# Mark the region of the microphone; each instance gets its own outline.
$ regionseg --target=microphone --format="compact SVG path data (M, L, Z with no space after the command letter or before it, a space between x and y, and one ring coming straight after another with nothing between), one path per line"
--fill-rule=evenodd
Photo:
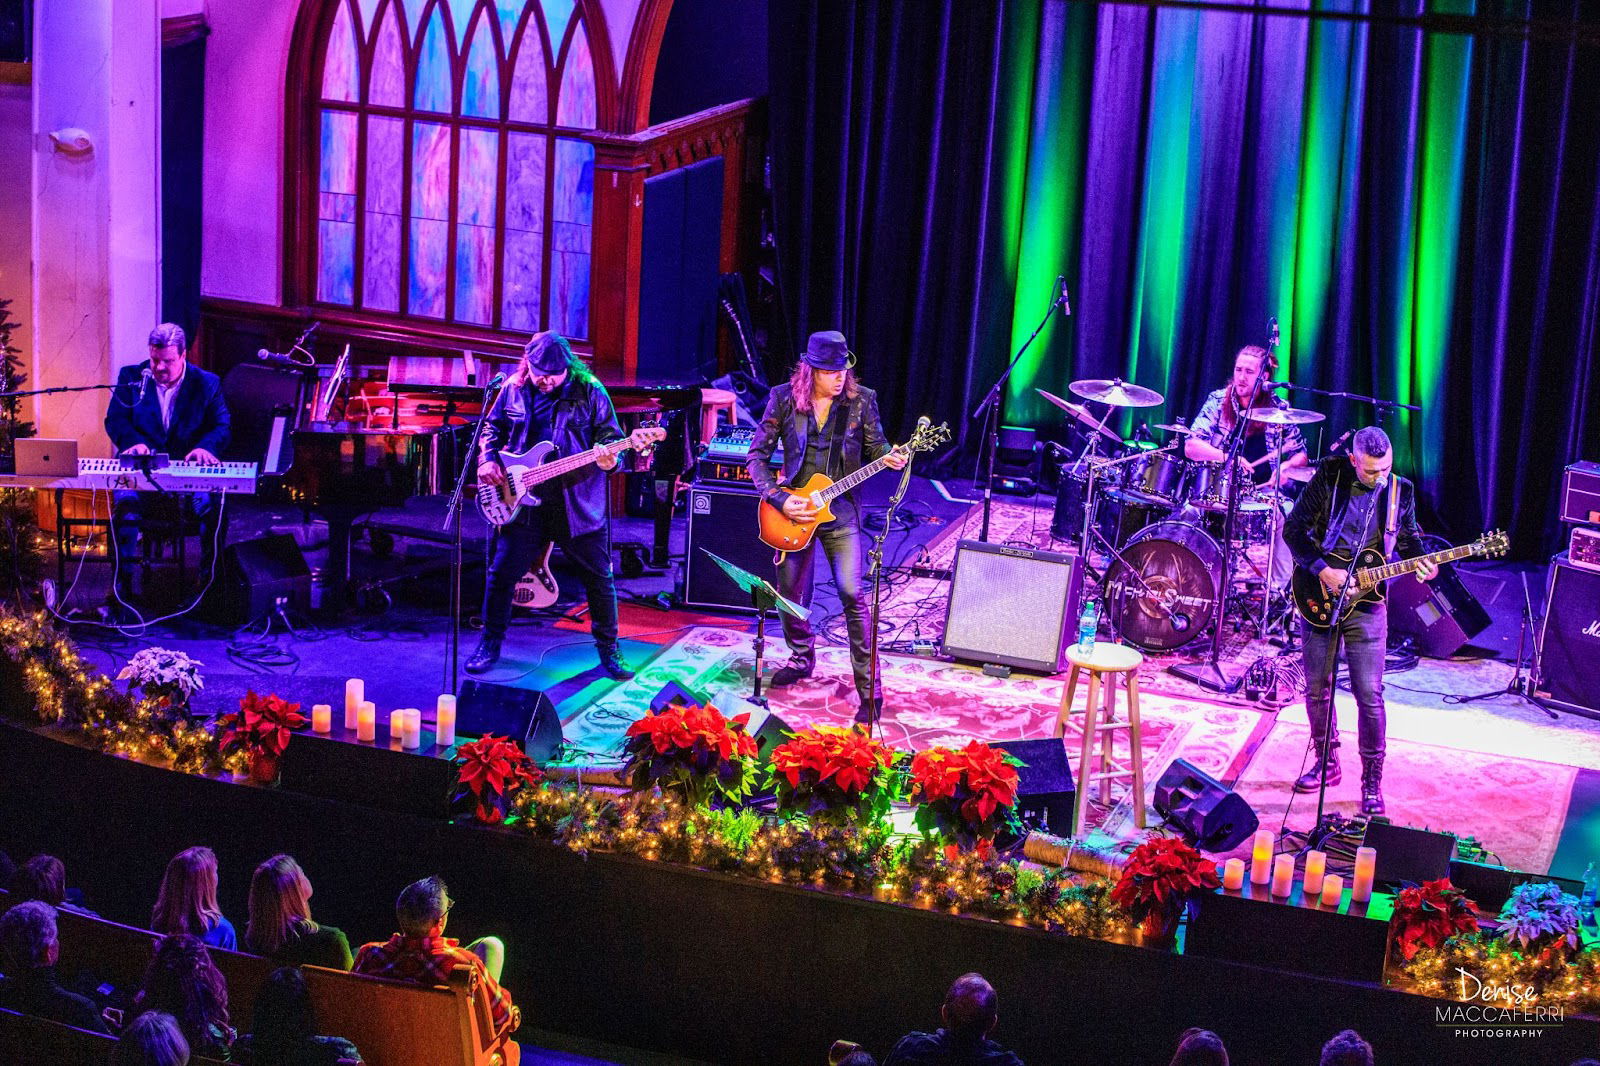
M503 384L507 379L507 375L504 371L496 374L486 386L486 390L492 390L497 388Z
M1062 308L1065 315L1069 316L1072 314L1070 305L1066 277L1063 275L1058 277L1057 282L1059 289L1059 294L1056 301Z
M1275 347L1279 346L1279 329L1277 317L1272 317L1269 321L1269 331L1270 337L1269 342L1270 346Z
M1289 390L1295 387L1288 381L1267 383L1266 387L1270 389Z
M1152 441L1153 437L1147 423L1141 422L1133 437L1137 441L1145 442Z
M1170 616L1170 621L1175 632L1180 633L1186 632L1190 625L1191 620L1188 615L1181 613L1172 613Z
M135 401L136 404L142 401L152 380L152 371L148 365L142 371L140 388L138 396Z
M298 365L292 354L277 353L264 348L256 352L256 357L259 361L271 364L284 365Z

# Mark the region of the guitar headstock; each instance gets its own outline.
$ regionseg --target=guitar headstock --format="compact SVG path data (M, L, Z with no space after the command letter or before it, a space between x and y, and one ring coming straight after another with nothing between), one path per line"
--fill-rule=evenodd
M949 441L951 437L951 432L947 421L936 425L931 424L919 427L901 448L906 451L913 452L930 451Z
M1509 549L1509 540L1507 534L1501 530L1496 530L1485 533L1472 544L1473 555L1485 557L1498 557L1504 555Z

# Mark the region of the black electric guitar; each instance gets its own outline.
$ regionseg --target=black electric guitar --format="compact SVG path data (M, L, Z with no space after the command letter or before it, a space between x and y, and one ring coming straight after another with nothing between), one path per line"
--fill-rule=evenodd
M1382 600L1383 585L1387 580L1418 569L1424 564L1437 565L1469 557L1498 557L1508 550L1508 539L1505 533L1497 530L1485 534L1470 544L1392 563L1385 562L1383 555L1374 548L1363 549L1352 561L1349 556L1333 553L1326 556L1334 567L1350 570L1349 589L1343 607L1344 616L1356 605L1366 600ZM1337 593L1331 592L1316 574L1297 565L1292 576L1292 594L1299 613L1314 629L1329 629L1340 620L1333 616Z

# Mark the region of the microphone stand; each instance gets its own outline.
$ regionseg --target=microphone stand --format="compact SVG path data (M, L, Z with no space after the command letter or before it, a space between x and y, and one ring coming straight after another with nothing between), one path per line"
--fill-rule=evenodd
M1063 279L1060 290L1052 301L1046 314L1016 353L1003 373L969 417L969 422L982 420L983 432L979 447L987 449L979 540L985 542L989 539L990 518L995 459L998 448L998 411L1002 390L1022 356L1055 313L1057 307L1065 303L1065 283Z
M450 583L450 625L447 642L447 653L450 663L449 693L459 692L459 679L463 554L461 523L461 508L468 472L475 469L474 461L486 421L492 405L491 394L496 398L504 383L497 387L492 382L484 388L480 413L474 424L471 440L460 467L441 529L452 532L451 576Z
M881 707L878 703L880 681L879 642L879 623L881 607L882 567L883 547L893 523L895 514L909 487L915 453L908 450L906 465L901 472L902 476L895 492L890 498L882 530L873 540L873 545L869 555L872 584L872 599L870 611L870 644L869 697L873 702L868 724L869 731L875 725L882 740Z

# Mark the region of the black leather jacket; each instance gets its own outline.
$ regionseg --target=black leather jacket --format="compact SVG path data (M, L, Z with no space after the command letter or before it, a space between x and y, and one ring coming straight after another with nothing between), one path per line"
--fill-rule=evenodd
M764 499L781 509L789 494L778 487L778 478L772 470L770 459L781 440L785 459L780 478L786 483L791 483L805 462L811 416L796 409L788 383L771 389L764 414L748 454L747 467L753 483ZM892 447L885 437L874 390L858 385L858 395L852 401L842 396L836 402L844 403L847 420L840 451L841 474L847 474L887 453Z
M1315 574L1329 565L1325 555L1342 526L1357 474L1348 456L1325 457L1293 509L1284 527L1284 538L1297 563ZM1408 479L1392 474L1373 520L1380 532L1383 554L1392 561L1398 548L1399 558L1409 558L1424 554L1420 530L1416 521L1414 488ZM1397 528L1392 535L1387 531L1388 493L1400 492Z
M554 412L552 438L558 456L575 454L624 437L608 393L599 382L589 383L570 373L560 389ZM486 419L481 441L481 460L499 462L501 452L520 454L539 442L530 439L532 385L525 384L505 387L495 400ZM606 524L606 472L593 463L559 478L570 534L577 536L604 528ZM517 520L524 520L532 511L525 510Z

